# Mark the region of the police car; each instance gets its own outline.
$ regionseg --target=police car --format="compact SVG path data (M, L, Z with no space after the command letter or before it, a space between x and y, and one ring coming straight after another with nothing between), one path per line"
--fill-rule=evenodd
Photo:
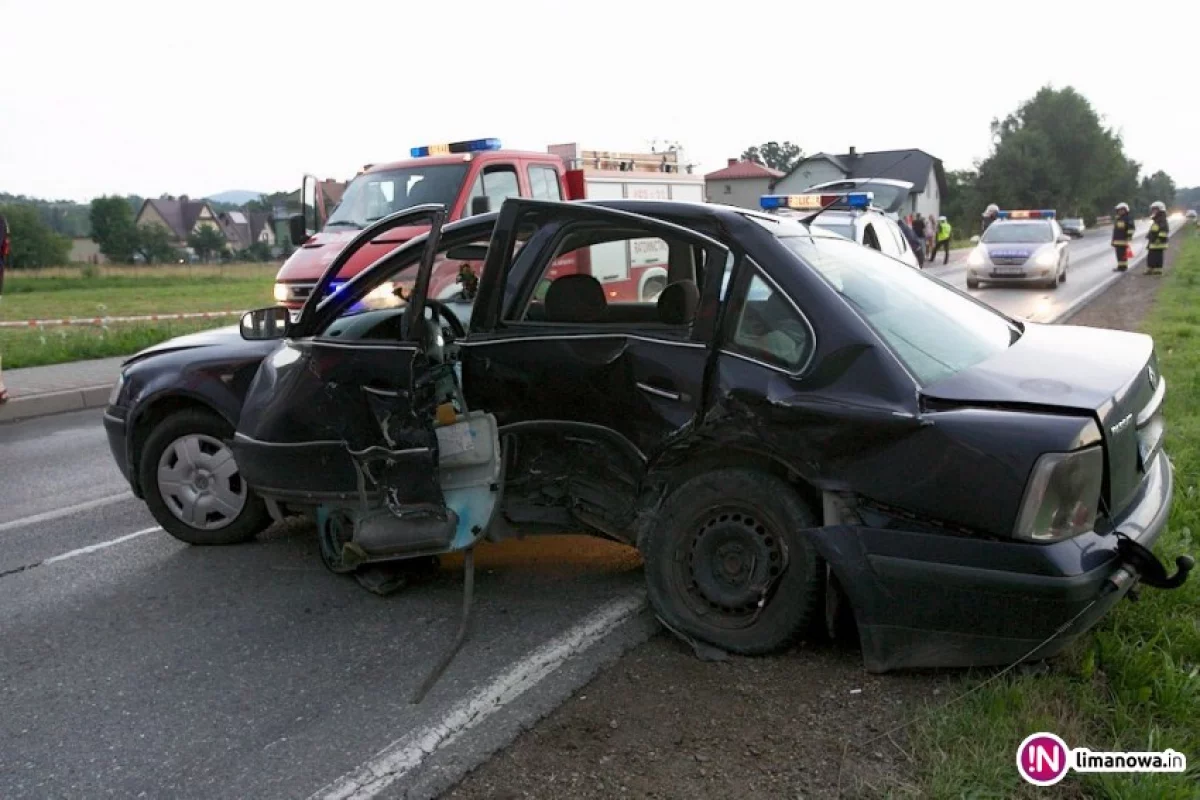
M986 230L968 257L966 285L970 289L978 288L982 283L1032 284L1053 290L1066 279L1069 262L1068 244L1072 240L1062 230L1052 209L1032 210L1000 210L997 218Z
M897 223L875 204L873 191L835 194L763 195L760 199L760 208L769 212L802 219L820 211L811 224L877 250L901 261L914 268L919 268L919 261Z

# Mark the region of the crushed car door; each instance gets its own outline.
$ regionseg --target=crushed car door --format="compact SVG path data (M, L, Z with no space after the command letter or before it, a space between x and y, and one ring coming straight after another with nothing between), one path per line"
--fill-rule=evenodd
M289 504L315 506L323 557L330 568L347 570L365 562L397 559L467 547L485 532L500 491L499 441L493 418L465 406L442 326L454 313L427 296L445 214L442 206L423 206L396 213L363 230L328 268L280 349L264 362L249 391L233 446L245 480L262 496ZM418 223L430 220L430 233L390 252L323 299L333 278L356 251L390 228ZM421 252L411 293L380 309L363 303L390 280L399 265L413 260L415 247Z
M618 538L626 538L639 481L648 461L692 427L703 406L722 275L731 259L728 249L696 231L642 215L591 205L510 199L500 212L461 361L468 403L493 410L513 448L505 506L509 521L560 527L580 522ZM668 274L667 287L653 300L618 303L590 271L593 263L627 258L631 270L639 268L638 254L658 253ZM523 250L513 256L514 237L531 235Z

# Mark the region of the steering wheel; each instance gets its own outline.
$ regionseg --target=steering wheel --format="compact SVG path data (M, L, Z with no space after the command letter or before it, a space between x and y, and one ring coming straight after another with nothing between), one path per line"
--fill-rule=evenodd
M426 298L425 302L426 306L434 310L435 314L435 318L440 316L447 324L450 328L453 335L457 341L466 337L466 330L462 323L456 315L447 305L440 301L430 298Z

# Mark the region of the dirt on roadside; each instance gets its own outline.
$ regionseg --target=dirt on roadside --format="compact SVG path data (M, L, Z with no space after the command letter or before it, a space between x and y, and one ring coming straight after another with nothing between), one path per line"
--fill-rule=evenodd
M628 654L443 796L448 800L559 800L563 798L733 798L870 797L918 791L906 729L887 736L891 728L913 719L925 706L944 703L963 690L962 672L868 675L858 652L829 645L802 645L783 655L767 658L732 658L722 662L701 662L688 647L669 634L660 634ZM1164 277L1144 275L1139 267L1074 316L1067 324L1137 330L1154 303ZM1165 264L1169 272L1182 236L1175 236Z

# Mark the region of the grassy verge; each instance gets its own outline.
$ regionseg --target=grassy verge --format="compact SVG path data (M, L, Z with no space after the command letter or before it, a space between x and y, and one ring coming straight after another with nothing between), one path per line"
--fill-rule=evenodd
M1071 746L1086 746L1094 750L1150 751L1171 748L1188 756L1189 774L1070 774L1054 788L1055 796L1125 798L1200 798L1200 581L1194 576L1182 588L1166 592L1146 587L1138 603L1121 602L1096 630L1040 675L1014 673L959 703L931 713L915 728L913 753L919 754L918 775L922 797L1037 796L1046 792L1021 782L1014 765L1016 747L1025 736L1038 731L1056 732ZM1197 551L1194 531L1200 530L1200 370L1200 252L1200 234L1192 232L1182 248L1143 330L1154 336L1162 370L1167 382L1167 448L1175 465L1176 491L1169 527L1154 549L1172 569L1176 554ZM964 680L963 691L983 679L979 673Z
M206 329L236 324L237 318L231 316L223 319L205 320L185 320L147 324L136 323L102 326L57 326L41 328L0 329L0 352L5 370L132 354L139 350L173 337Z
M191 265L144 267L57 268L37 271L13 271L6 277L3 302L0 306L0 319L15 320L178 313L253 308L272 304L272 285L279 266L275 264L230 264L226 265Z

